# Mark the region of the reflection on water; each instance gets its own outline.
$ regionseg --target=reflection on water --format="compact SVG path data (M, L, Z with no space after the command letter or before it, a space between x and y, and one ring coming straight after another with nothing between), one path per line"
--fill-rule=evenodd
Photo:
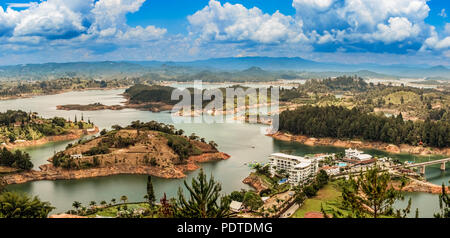
M219 146L219 150L231 155L230 159L224 161L201 164L207 174L211 174L222 183L223 191L227 193L244 188L250 188L241 181L249 174L250 168L244 164L252 161L266 162L269 155L275 152L283 152L298 155L303 155L315 153L332 153L341 152L345 149L325 146L312 147L292 142L277 141L260 133L262 125L235 123L193 124L176 124L176 127L184 130L186 134L195 133L208 141L213 139ZM126 194L130 201L142 201L146 190L146 176L132 175L115 176L67 181L40 181L17 185L9 185L7 189L23 191L40 197L44 200L49 201L57 208L54 212L63 212L69 210L73 201L79 201L86 205L93 200L99 202L103 200L110 201L112 197L117 199ZM78 115L78 119L82 112L76 111L62 111L56 110L56 105L65 104L86 104L98 102L108 105L120 104L125 99L120 95L125 90L100 90L68 93L24 99L0 101L0 110L17 109L37 112L41 115L47 117L60 116L66 118ZM101 128L109 128L115 124L125 126L136 120L146 121L153 120L165 123L172 123L170 113L155 113L130 109L118 111L107 110L83 112L84 118L88 118ZM31 156L36 168L45 163L56 152L64 149L67 144L74 141L63 141L26 149ZM413 206L417 205L422 212L421 216L432 216L437 207L437 195L413 193L407 195L413 198ZM183 179L167 179L153 178L155 194L160 198L165 192L169 197L176 196L178 187L182 185ZM440 184L450 179L449 172L441 173L438 165L427 167L427 178L434 183ZM404 161L435 159L406 155L395 155L394 157ZM386 156L390 154L374 150L365 150L365 152L378 156ZM195 171L187 174L189 180L199 172Z

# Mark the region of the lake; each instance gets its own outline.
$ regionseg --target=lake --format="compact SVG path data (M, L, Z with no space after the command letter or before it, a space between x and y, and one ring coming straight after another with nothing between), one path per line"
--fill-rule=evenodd
M331 153L344 151L344 148L328 147L324 146L312 147L293 142L278 141L261 133L263 125L232 122L234 123L216 123L212 124L204 123L192 124L180 123L174 124L178 129L182 129L188 134L195 133L208 141L213 139L219 146L219 150L231 155L230 159L223 161L207 163L200 165L208 175L212 175L222 184L223 192L229 193L235 190L250 188L241 182L251 171L245 163L256 161L261 162L267 162L269 154L276 152L282 152L300 155L315 153ZM19 109L26 111L38 112L40 116L49 117L58 116L74 120L75 114L79 118L83 115L85 120L89 119L101 129L105 128L109 129L114 124L125 126L136 120L147 121L153 120L172 124L171 115L165 112L157 113L128 109L117 111L108 110L83 112L55 110L57 105L68 104L87 104L99 102L106 105L120 104L125 100L121 95L125 89L118 89L114 90L102 90L82 91L29 98L0 101L0 111ZM16 185L10 185L7 189L26 192L38 196L43 200L51 202L56 208L53 213L64 212L72 208L72 201L79 201L86 205L93 200L98 203L103 200L108 202L113 198L119 200L120 196L125 195L132 201L142 201L146 191L147 176L133 175L112 176L79 180L39 181ZM45 163L56 152L64 149L72 140L52 143L41 146L26 148L36 168ZM414 215L415 207L419 207L421 217L431 217L438 208L438 195L418 193L408 193L406 198L413 197L413 203L412 217ZM166 193L168 197L176 196L178 189L183 183L184 179L169 179L153 178L154 189L158 199ZM426 174L427 179L435 184L447 183L450 178L450 171L440 172L439 165L427 167ZM404 161L426 160L431 158L408 155L389 155ZM366 152L375 155L383 156L389 154L374 150L366 150ZM197 174L199 170L188 173L186 179L190 180ZM401 208L407 201L397 203Z

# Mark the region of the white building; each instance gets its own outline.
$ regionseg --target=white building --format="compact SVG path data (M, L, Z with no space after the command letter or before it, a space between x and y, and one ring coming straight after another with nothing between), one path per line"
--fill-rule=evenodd
M318 161L314 158L308 158L297 156L289 155L281 153L275 153L270 156L270 171L272 175L275 175L278 171L282 170L286 171L289 176L288 178L288 182L295 185L302 184L306 182L316 174L318 170Z
M358 149L352 149L350 148L345 150L345 157L348 157L346 158L362 161L366 161L372 159L372 156L368 154L365 154L361 151L356 150Z
M82 154L74 154L69 156L73 159L81 159L83 157Z
M231 201L230 205L230 209L235 212L239 212L242 208L242 203L237 201L233 201L235 200Z
M320 169L324 170L328 175L336 175L340 173L340 168L337 166L325 166Z

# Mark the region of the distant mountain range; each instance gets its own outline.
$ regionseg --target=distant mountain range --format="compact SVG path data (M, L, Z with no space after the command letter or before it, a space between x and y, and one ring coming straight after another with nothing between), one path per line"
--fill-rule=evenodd
M255 77L259 75L264 76L268 74L268 71L291 78L293 74L306 78L311 77L331 77L345 74L350 75L356 74L363 77L384 78L393 78L406 77L436 79L445 79L450 80L450 69L444 66L408 65L393 65L359 64L328 63L312 61L297 57L292 58L282 57L240 57L236 58L216 58L204 60L199 60L187 62L137 61L126 61L114 62L110 61L100 62L45 63L43 64L32 64L9 66L0 66L0 78L5 79L11 78L28 79L37 79L57 77L72 77L76 76L93 77L99 77L123 75L124 76L137 76L145 74L152 74L156 72L165 72L166 75L175 74L192 75L207 71L209 73L213 73L229 71L236 75L238 73L242 75Z

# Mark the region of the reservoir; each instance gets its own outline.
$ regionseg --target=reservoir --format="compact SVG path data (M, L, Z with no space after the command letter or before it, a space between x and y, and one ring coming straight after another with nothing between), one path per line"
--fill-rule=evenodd
M200 164L208 176L213 175L215 179L221 182L223 192L229 193L235 190L250 189L241 181L252 171L245 163L258 162L267 162L269 154L277 152L282 152L301 156L314 153L332 153L344 151L345 148L327 147L312 147L293 142L278 141L261 133L262 129L267 126L261 125L232 122L230 123L197 123L187 124L183 123L175 124L176 128L184 130L187 135L194 133L208 141L213 140L219 145L218 149L232 156L229 160ZM109 129L116 124L125 126L136 120L147 121L153 120L164 123L173 124L170 114L166 112L156 113L131 109L117 111L109 110L80 112L56 110L56 105L71 104L88 104L98 102L107 105L121 104L124 100L121 95L125 89L103 90L81 91L29 98L0 101L0 111L13 110L20 110L36 112L43 117L50 117L59 116L73 120L75 115L80 119L82 114L85 120L89 119L102 129ZM39 196L42 200L51 202L56 208L53 213L64 212L72 208L73 201L80 201L86 206L91 201L99 202L103 200L108 202L113 198L119 200L120 196L126 195L130 202L143 201L146 190L146 176L134 175L113 176L78 180L40 181L8 186L7 189L20 191ZM413 217L417 206L421 217L432 217L439 207L438 200L438 195L419 193L407 193L406 200L395 204L400 208L406 207L408 197L412 198L411 216ZM25 149L31 156L36 169L47 161L54 153L64 149L68 143L74 141L62 141ZM155 193L158 200L165 192L169 198L177 195L178 188L183 184L183 179L163 179L154 177L153 182ZM436 184L448 183L450 176L449 170L442 172L438 165L426 167L426 179ZM405 161L426 161L437 157L421 157L410 155L392 155L374 150L363 150L367 153L379 156L388 156ZM199 171L187 173L187 180L191 180Z

